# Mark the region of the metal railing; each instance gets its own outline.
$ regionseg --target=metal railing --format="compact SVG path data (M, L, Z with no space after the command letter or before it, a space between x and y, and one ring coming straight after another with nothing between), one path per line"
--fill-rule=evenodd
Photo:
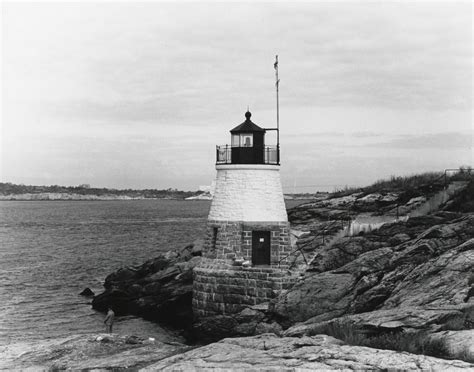
M444 184L445 190L448 186L448 179L450 178L454 180L469 180L474 173L472 168L470 167L459 167L461 168L445 169L444 174L442 177L444 177ZM453 173L450 177L448 173Z
M265 146L261 147L249 147L244 149L252 149L256 153L263 152L263 157L259 154L263 161L259 161L255 163L269 164L274 165L279 165L280 161L279 146ZM216 146L216 164L232 164L232 149L236 149L240 147L237 146L225 145Z
M232 147L228 145L224 145L220 146L216 146L216 164L230 164L231 162L231 149Z

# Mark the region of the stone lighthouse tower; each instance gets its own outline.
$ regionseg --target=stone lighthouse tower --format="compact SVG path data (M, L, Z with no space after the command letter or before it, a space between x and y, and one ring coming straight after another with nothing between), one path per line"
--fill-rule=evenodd
M244 122L231 130L231 145L218 146L216 150L217 154L215 191L208 219L208 226L210 238L206 253L209 258L226 259L240 258L251 262L252 266L261 265L278 265L283 254L287 253L288 241L288 222L279 173L279 146L265 146L265 130L251 121L251 112L246 112Z
M265 143L265 135L268 130L257 125L251 119L251 113L247 111L245 115L245 121L231 130L231 144L216 147L216 178L214 195L207 222L207 237L203 253L203 262L195 271L193 294L193 307L195 316L200 317L211 315L235 313L247 306L269 301L292 282L287 271L288 265L287 258L291 250L289 235L289 227L280 178L280 153L279 144L271 146Z

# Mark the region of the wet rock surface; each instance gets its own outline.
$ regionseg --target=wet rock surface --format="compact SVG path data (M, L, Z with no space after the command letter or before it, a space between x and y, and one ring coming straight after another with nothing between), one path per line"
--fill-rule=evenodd
M94 292L89 288L88 287L86 288L82 291L80 291L82 292L78 294L85 297L91 297L95 296Z

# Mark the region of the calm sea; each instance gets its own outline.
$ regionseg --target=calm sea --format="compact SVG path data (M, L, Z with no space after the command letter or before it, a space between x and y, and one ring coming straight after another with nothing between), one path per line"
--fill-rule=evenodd
M24 366L15 364L19 355L26 352L34 353L38 346L66 336L103 332L103 315L91 309L90 299L78 295L85 287L89 287L96 293L100 293L106 276L121 267L129 265L138 265L169 250L179 250L203 235L210 205L209 201L137 200L125 201L0 201L0 367L7 365ZM135 317L118 317L114 331L123 334L133 334L151 337L161 340L169 340L176 336L157 325ZM288 201L288 207L299 204L304 201Z
M168 250L179 250L203 235L210 201L137 200L133 201L0 201L0 362L13 362L18 354L33 350L39 343L74 334L98 333L103 331L103 315L91 309L90 299L77 295L86 287L90 287L95 293L100 293L106 276L121 267L129 265L137 265ZM166 332L157 325L130 316L117 319L115 331L119 333L143 335L160 339Z

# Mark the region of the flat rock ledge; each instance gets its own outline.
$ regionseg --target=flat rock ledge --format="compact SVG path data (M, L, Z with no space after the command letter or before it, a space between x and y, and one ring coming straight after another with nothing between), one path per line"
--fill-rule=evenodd
M19 370L40 371L51 371L68 370L72 371L85 370L103 371L131 369L135 371L143 367L175 354L187 351L191 347L177 342L156 340L152 338L133 335L105 334L96 334L74 335L64 338L52 340L46 343L41 343L23 352L16 357L9 360L0 360L0 370L15 371Z
M363 370L388 370L392 371L407 370L453 371L470 371L474 370L474 364L456 360L446 360L420 355L356 346L350 346L335 338L324 335L298 337L279 337L273 334L263 334L258 336L238 338L230 338L163 359L142 369L144 371L201 371L210 370L281 371L340 370L344 371Z

